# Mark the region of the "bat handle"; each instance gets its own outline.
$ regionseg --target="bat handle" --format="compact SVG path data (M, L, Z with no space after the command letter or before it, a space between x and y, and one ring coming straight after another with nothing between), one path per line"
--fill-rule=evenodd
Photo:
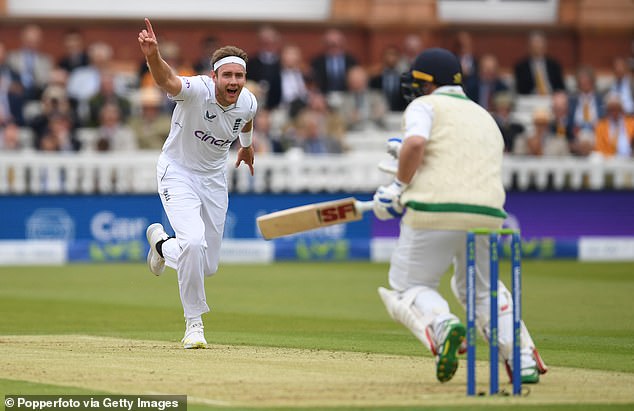
M374 201L361 201L357 200L356 202L355 200L355 208L356 208L358 212L363 213L372 210L373 208Z

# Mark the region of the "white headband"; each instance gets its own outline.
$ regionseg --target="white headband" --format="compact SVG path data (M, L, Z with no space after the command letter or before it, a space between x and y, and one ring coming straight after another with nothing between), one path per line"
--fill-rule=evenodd
M219 67L225 64L232 63L236 63L240 65L246 69L246 62L241 58L237 56L228 56L221 59L214 63L213 68L214 71L218 70Z

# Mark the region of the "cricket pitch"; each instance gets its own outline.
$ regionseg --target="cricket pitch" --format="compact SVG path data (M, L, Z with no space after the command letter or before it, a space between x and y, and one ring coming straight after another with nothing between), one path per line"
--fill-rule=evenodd
M205 350L185 350L177 343L85 336L52 335L48 336L0 336L0 378L73 387L117 394L187 394L189 402L228 407L325 406L396 406L481 404L634 403L634 373L552 367L539 384L527 387L527 395L517 398L505 396L466 398L465 393L465 369L461 367L452 381L442 384L436 381L434 361L430 358L380 354L251 346L211 345ZM488 363L482 360L478 365L479 391L487 391ZM500 386L510 392L511 386L505 383ZM501 375L501 381L507 382L506 374Z

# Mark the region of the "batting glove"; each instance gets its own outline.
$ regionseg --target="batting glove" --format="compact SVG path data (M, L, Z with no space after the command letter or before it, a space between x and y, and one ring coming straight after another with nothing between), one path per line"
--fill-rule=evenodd
M400 197L407 185L395 179L389 186L382 186L378 188L373 198L374 203L373 210L376 216L381 220L385 220L401 217L404 211L403 207L400 203Z
M398 159L399 157L400 152L402 144L402 140L399 138L390 138L387 143L386 150L394 159Z

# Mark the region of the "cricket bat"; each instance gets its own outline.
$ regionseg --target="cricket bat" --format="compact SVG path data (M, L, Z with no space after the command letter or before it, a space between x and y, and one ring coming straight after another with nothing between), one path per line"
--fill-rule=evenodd
M263 215L257 218L257 224L264 238L268 240L288 235L337 224L351 222L361 220L363 212L371 210L373 205L373 201L359 201L351 197L343 199L306 205L287 209Z

